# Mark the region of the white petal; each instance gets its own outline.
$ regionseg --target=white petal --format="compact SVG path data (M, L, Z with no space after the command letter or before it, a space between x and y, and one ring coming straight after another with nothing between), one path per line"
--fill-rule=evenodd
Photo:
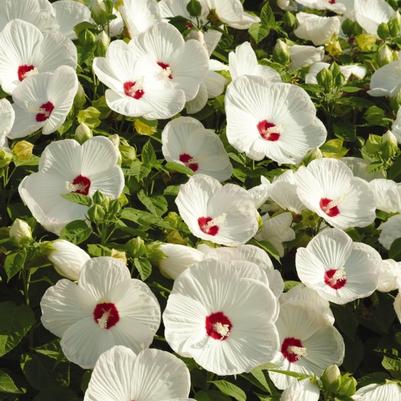
M52 250L48 257L51 262L54 266L58 273L63 276L72 280L78 280L81 270L83 266L90 258L88 254L78 246L68 241L61 239L51 242Z

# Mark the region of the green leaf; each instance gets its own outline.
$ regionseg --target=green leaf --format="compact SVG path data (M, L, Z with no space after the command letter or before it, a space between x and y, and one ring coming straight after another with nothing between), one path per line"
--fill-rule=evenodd
M259 240L253 239L250 241L264 250L275 259L279 262L280 262L280 256L277 250L276 249L269 241L265 240Z
M250 27L248 31L250 35L255 42L257 44L258 44L269 35L270 29L270 28L260 23L255 23L250 26Z
M0 370L0 393L17 394L22 394L26 392L26 390L21 388L16 385L10 375L3 370Z
M8 255L7 256L4 262L4 269L6 273L8 280L8 281L22 270L24 267L27 255L27 249L23 249L19 251Z
M193 175L193 171L189 168L184 165L178 163L172 162L167 162L165 166L165 167L168 171L177 172L183 174L189 175Z
M91 206L92 202L92 199L89 197L88 196L76 193L69 193L61 195L63 198L74 203L86 206Z
M274 14L269 4L269 2L266 2L264 6L262 7L260 15L261 21L264 26L268 28L273 28L276 24Z
M195 395L195 399L198 401L231 401L231 399L225 395L217 391L211 390L205 391L204 390L197 392Z
M399 357L396 357L384 356L382 361L382 365L385 370L390 373L391 376L397 379L401 379L401 361Z
M153 167L156 163L157 165L157 159L156 154L150 140L146 142L142 149L141 155L143 164L148 167Z
M137 194L138 198L141 202L148 210L150 212L155 215L160 216L162 216L166 211L167 213L168 207L167 200L162 196L155 196L151 197L147 196L143 190L140 190Z
M246 395L244 391L239 387L230 382L224 380L220 380L218 381L214 381L210 382L213 383L220 391L220 392L233 398L238 401L246 401Z
M144 258L134 258L134 264L140 275L142 281L146 281L147 278L151 275L152 271L152 266L149 260L148 260Z
M18 345L32 327L35 322L34 314L28 306L22 305L17 305L12 302L9 301L0 303L0 316L4 317L0 321L0 357L6 354Z
M92 232L91 228L88 225L85 221L81 220L75 220L64 227L61 232L60 238L67 240L75 244L79 244L87 240L90 236Z

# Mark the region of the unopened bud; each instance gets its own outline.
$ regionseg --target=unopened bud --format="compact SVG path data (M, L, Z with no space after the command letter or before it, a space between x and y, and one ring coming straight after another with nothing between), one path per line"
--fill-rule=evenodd
M104 56L105 55L110 43L110 38L105 31L103 31L97 36L98 54L102 56Z
M32 155L33 147L35 145L27 141L23 140L18 142L13 146L12 151L12 152L17 159L22 160L27 160L31 159Z
M28 242L32 240L32 231L28 223L23 220L17 218L14 222L10 228L9 233L10 238L18 245L22 245L24 242Z
M382 138L384 142L386 142L392 145L394 145L398 147L398 144L396 136L390 131L387 131L383 136Z
M75 139L81 144L85 142L87 140L93 137L92 130L84 123L80 123L76 129L75 132Z
M288 49L288 45L283 41L279 39L277 41L273 51L273 56L274 60L282 64L286 64L289 62L290 58L290 54Z
M393 61L393 53L391 49L386 45L384 45L380 47L378 54L378 59L379 63L381 66L389 63Z

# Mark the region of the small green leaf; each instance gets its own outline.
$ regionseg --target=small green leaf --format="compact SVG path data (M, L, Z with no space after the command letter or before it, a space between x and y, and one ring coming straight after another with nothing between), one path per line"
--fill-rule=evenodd
M61 232L60 238L67 240L75 244L79 244L87 240L90 236L92 232L91 228L88 225L85 221L81 220L75 220L64 227Z
M165 167L168 171L177 172L183 174L189 175L193 175L193 171L189 168L184 165L178 163L172 162L167 162L165 166Z
M23 269L24 267L27 255L27 250L23 249L19 251L8 255L7 256L4 262L4 269L7 275L8 281Z
M74 203L86 206L90 206L92 203L92 201L90 197L81 194L75 193L69 193L61 195L63 198Z
M250 27L248 31L250 35L255 42L257 44L258 44L269 35L270 30L271 29L266 26L260 23L255 23L250 26Z
M150 167L154 166L157 163L157 159L156 154L150 140L149 142L146 142L142 149L141 156L142 158L142 162L145 166Z
M3 370L0 370L0 393L17 394L22 394L26 392L26 390L18 387L14 382L10 375Z
M134 264L140 275L142 281L146 281L147 278L151 275L152 271L152 266L149 260L142 258L134 258Z
M238 401L246 401L247 398L245 392L239 387L230 382L223 380L217 380L219 381L214 381L210 382L213 383L220 391L220 392L233 398Z

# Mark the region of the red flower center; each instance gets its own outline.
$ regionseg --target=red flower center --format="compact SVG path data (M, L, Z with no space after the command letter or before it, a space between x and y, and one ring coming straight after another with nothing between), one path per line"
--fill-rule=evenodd
M199 168L199 167L198 163L194 162L193 161L193 157L190 155L186 153L184 153L179 156L179 160L183 163L184 163L186 167L190 168L192 171L196 172Z
M23 81L26 77L29 72L35 69L35 66L33 65L20 65L18 68L18 77L19 81Z
M306 351L302 344L301 340L298 339L293 337L286 337L282 343L281 348L281 352L286 359L291 363L296 362L300 359L306 354Z
M335 217L340 214L340 212L339 208L335 205L333 204L333 200L328 198L322 198L319 203L321 210L325 213L330 217Z
M134 81L128 81L124 83L124 91L125 95L126 95L137 100L141 99L144 95L144 92L142 88Z
M263 120L258 123L257 126L259 133L264 140L271 141L275 141L279 140L280 136L280 134L277 129L275 124L267 121L268 120Z
M109 329L117 324L120 319L118 311L116 307L113 303L101 303L97 304L93 312L93 317L95 321L101 328L105 329Z
M340 289L346 285L347 281L344 269L330 269L325 272L324 276L324 280L325 284L336 290Z
M201 230L203 232L209 235L215 236L218 232L219 231L219 227L213 223L213 218L211 217L201 217L199 218L198 219L198 223Z
M336 4L336 0L328 0L329 4Z
M43 122L47 120L50 116L52 112L54 109L54 105L49 100L49 102L42 104L40 107L39 113L36 114L36 121L39 122Z
M75 177L72 183L73 188L72 192L77 193L83 195L88 195L91 183L90 179L84 176L80 175L76 177Z
M208 336L214 339L219 340L225 340L229 337L232 328L232 324L229 318L222 312L216 312L206 317L205 324L206 331Z
M169 79L173 79L173 75L172 74L170 65L167 63L165 63L160 61L156 63L165 71L166 71L166 74Z

